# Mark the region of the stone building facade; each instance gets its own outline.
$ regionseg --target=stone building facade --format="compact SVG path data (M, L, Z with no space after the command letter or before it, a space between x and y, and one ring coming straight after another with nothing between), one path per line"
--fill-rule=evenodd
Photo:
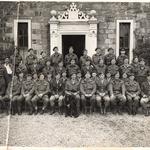
M51 22L52 17L59 18L57 17L65 12L71 7L72 3L68 2L19 2L21 3L13 2L0 2L0 15L1 13L0 21L0 48L4 50L10 48L12 44L18 45L18 23L27 23L27 31L26 38L27 42L26 47L23 51L23 55L26 55L28 48L32 48L36 50L39 56L42 50L48 51L48 54L52 54L52 49L54 45L57 46L61 45L59 50L64 53L63 46L62 47L63 42L67 42L71 38L74 40L73 43L79 38L82 42L87 42L85 36L83 41L81 37L72 37L67 35L84 35L77 24L84 25L88 23L91 34L95 34L95 43L91 41L90 45L94 45L93 47L89 47L85 44L81 46L89 50L91 55L96 52L93 50L97 47L102 48L106 52L109 47L114 48L116 55L119 55L119 50L124 47L127 49L129 56L131 62L133 57L133 53L134 49L142 48L145 42L149 43L150 31L150 3L139 3L117 2L113 3L97 2L75 2L73 5L81 12L87 16L88 20L83 17L85 21L75 20L69 21L68 25L70 25L68 34L66 33L63 41L61 39L53 44L50 42L53 42L51 38L52 34L51 30L56 27L49 27L53 24L59 24L57 20ZM89 23L92 16L96 19L93 23ZM78 28L79 34L74 33L75 27ZM62 26L57 26L57 31L64 27ZM21 32L21 24L20 27L20 34ZM78 46L82 43L77 43ZM56 10L57 14L54 14ZM94 26L90 25L94 23Z

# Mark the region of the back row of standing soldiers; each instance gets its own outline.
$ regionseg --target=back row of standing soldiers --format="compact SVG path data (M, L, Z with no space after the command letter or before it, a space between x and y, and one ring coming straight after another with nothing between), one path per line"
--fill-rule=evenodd
M0 70L0 78L1 86L0 101L3 106L7 101L11 100L12 108L12 114L16 113L21 114L21 110L22 100L25 99L25 101L29 106L29 115L34 111L36 115L38 111L38 101L42 100L43 104L41 112L43 114L49 102L51 107L51 114L55 113L55 104L57 100L61 114L63 112L62 107L64 103L66 115L71 115L78 116L82 107L83 111L86 107L86 101L89 100L93 110L95 103L99 106L101 113L105 114L107 112L107 108L111 105L114 113L121 113L122 109L127 101L129 115L130 114L136 114L139 103L141 103L144 109L146 115L149 115L148 109L150 100L150 71L149 66L146 66L144 60L134 56L133 62L130 64L124 49L122 49L120 54L117 59L112 48L108 48L108 54L104 55L99 47L95 49L96 53L92 57L88 56L87 50L84 50L83 56L81 56L79 60L72 47L69 48L69 54L66 55L63 62L62 54L58 53L58 47L53 48L54 53L48 58L45 52L41 52L41 57L38 61L37 57L34 53L33 49L28 49L29 55L26 57L25 66L22 62L22 58L17 49L16 48L15 53L10 59L6 57L4 65L1 61ZM15 75L11 83L13 73Z

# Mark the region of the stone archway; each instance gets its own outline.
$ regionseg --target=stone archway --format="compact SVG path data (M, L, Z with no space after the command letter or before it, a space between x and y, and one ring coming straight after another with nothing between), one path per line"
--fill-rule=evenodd
M62 53L62 36L65 35L85 35L85 47L88 51L88 53L91 57L93 55L95 51L94 51L97 46L97 20L95 17L96 12L95 10L91 10L90 12L90 16L86 14L78 9L76 4L72 2L68 9L61 14L57 15L57 12L54 10L51 11L52 18L51 16L49 23L50 25L50 54L54 53L53 52L52 49L57 45L60 50Z

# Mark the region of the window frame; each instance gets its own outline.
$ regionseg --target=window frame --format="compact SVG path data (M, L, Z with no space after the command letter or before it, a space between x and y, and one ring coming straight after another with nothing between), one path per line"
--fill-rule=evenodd
M134 34L133 33L134 29L133 24L133 20L117 20L117 24L116 35L116 57L120 56L119 55L120 41L119 42L120 38L120 23L130 23L130 35L129 50L129 62L131 63L133 58L133 54L134 42Z

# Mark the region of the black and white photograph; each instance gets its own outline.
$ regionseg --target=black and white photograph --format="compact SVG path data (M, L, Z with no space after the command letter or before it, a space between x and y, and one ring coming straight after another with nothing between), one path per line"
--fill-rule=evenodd
M129 149L133 147L150 147L150 1L95 1L58 1L23 1L0 1L0 148L9 149L14 149L18 147L38 148L40 149L45 147L54 148L95 148L102 147L107 148L112 147L129 147Z

